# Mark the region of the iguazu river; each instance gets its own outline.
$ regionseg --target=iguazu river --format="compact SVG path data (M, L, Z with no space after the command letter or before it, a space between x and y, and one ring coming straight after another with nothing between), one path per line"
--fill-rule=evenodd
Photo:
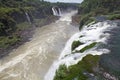
M58 20L55 22L45 26L37 28L34 35L33 36L30 40L31 41L27 42L16 49L15 49L7 56L0 60L0 80L44 80L44 77L45 75L48 71L53 62L58 58L67 41L74 33L78 32L78 27L70 24L71 22L71 17L77 12L75 11L71 11L71 12L63 14L62 15L59 20Z

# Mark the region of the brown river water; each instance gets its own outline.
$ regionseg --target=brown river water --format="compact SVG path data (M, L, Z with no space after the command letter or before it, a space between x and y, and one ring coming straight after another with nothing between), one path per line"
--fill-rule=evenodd
M60 19L55 22L50 24L36 29L34 36L33 36L29 42L27 42L16 49L15 49L7 56L0 60L0 80L44 80L44 77L47 72L52 64L59 56L65 45L65 44L70 37L75 33L78 32L78 27L74 26L70 24L71 22L71 16L75 14L77 12L75 11L71 11L71 12L63 14Z

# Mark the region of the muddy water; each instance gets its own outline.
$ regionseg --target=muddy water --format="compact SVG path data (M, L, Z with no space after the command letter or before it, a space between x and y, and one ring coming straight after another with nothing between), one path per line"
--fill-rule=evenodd
M33 37L32 39L31 37L31 41L28 42L19 47L19 48L12 51L9 56L6 57L1 60L0 61L0 80L43 80L44 77L46 73L50 67L54 60L56 60L59 56L61 52L64 47L66 42L72 35L78 31L78 27L73 26L70 24L71 20L71 16L75 14L76 12L77 11L73 11L68 13L63 14L61 18L55 22L48 25L44 26L40 28L37 28Z

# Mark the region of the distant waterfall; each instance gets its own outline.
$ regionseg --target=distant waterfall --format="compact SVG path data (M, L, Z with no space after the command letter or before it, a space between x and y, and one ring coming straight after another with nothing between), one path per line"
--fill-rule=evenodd
M61 12L60 8L56 7L52 7L53 15L57 16L61 16Z
M55 10L53 6L52 11L53 11L53 15L57 15L56 8Z
M62 13L61 14L61 10L62 9L58 8L60 17Z
M29 23L32 24L30 17L26 11L25 13L26 17Z

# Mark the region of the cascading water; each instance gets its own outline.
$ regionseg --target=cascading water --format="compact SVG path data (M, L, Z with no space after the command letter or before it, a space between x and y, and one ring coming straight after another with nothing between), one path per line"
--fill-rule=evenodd
M26 11L25 13L26 17L29 23L32 24L30 17Z
M62 13L61 14L61 10L62 9L58 8L60 17Z
M56 11L53 6L52 11L53 11L53 15L57 15Z
M114 23L109 22L111 21L106 21L102 22L94 23L94 22L89 24L86 26L84 26L84 28L82 30L71 37L66 44L65 48L63 50L61 53L61 54L58 60L53 63L53 64L46 75L44 79L47 80L53 80L53 79L55 75L56 70L58 69L61 64L66 64L68 66L76 64L81 60L82 60L82 58L89 54L96 55L100 55L104 53L108 53L110 51L107 49L96 49L99 47L99 42L100 43L105 44L107 43L107 39L109 38L110 34L106 33L103 32L108 31L109 31L113 28L115 28L115 26L118 26ZM97 45L90 49L85 51L86 52L80 53L74 51L79 50L80 50L86 46L90 45L91 44L95 42L97 42L98 44L98 45ZM85 43L81 45L76 48L72 51L71 48L71 44L72 46L73 41L79 41L83 43ZM74 54L71 53L74 52Z
M58 8L55 7L52 7L53 15L57 16L61 16L61 12L60 8L56 7Z

